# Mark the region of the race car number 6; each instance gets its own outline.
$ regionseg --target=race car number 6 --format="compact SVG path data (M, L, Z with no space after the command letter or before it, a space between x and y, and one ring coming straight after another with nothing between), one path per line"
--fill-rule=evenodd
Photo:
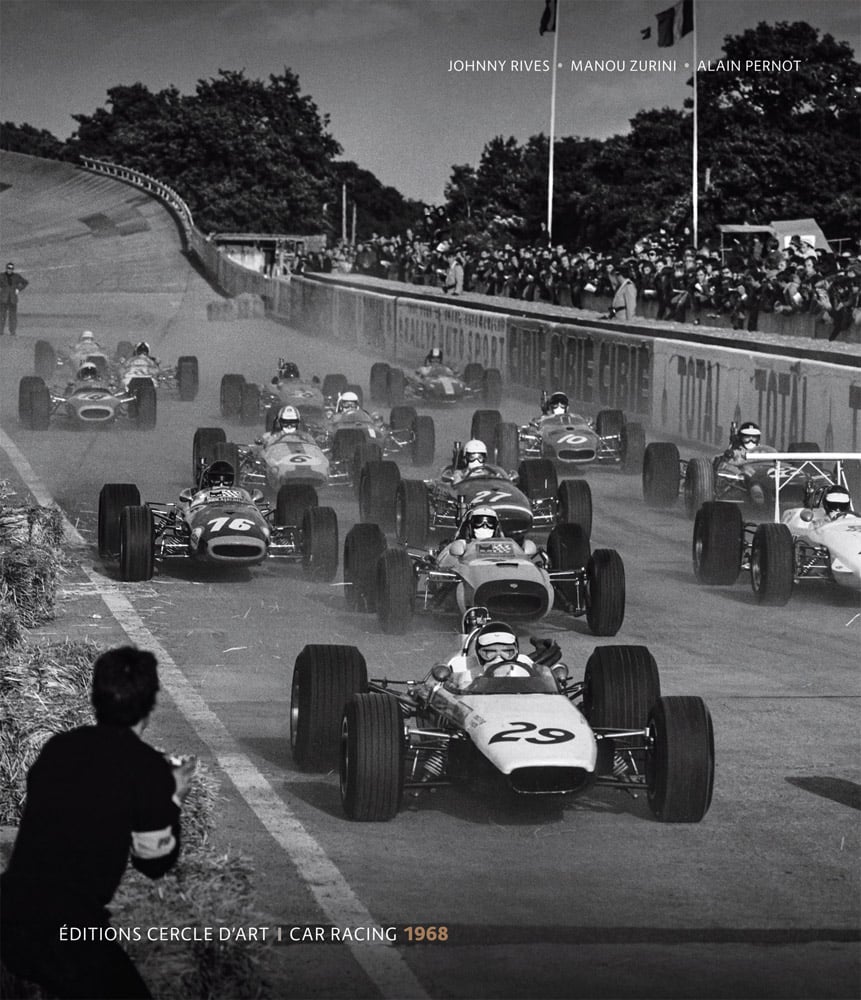
M213 532L220 532L226 525L230 530L243 531L249 531L253 526L252 522L244 518L240 518L218 517L220 518L211 519L208 523Z
M513 742L522 739L530 743L539 744L564 743L574 739L576 735L566 729L547 727L539 729L536 725L528 722L516 721L509 724L513 726L524 727L520 729L511 729L498 732L489 739L490 744L497 742ZM525 736L524 734L537 730L538 736Z

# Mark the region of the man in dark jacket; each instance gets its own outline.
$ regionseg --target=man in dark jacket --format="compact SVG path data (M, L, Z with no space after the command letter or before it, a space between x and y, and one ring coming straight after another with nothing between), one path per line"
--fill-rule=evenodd
M29 282L22 276L16 272L14 263L8 262L5 271L0 278L0 335L4 334L8 316L9 335L15 336L17 331L17 306L19 293L28 286Z
M108 907L130 859L136 869L156 879L173 867L180 850L180 806L190 786L195 760L174 766L141 738L155 704L159 684L155 656L129 646L104 652L94 663L91 698L97 723L51 736L28 773L26 803L9 864L1 879L0 922L3 961L9 970L23 979L38 983L59 998L145 998L151 995L129 957L117 941L117 929L110 926Z

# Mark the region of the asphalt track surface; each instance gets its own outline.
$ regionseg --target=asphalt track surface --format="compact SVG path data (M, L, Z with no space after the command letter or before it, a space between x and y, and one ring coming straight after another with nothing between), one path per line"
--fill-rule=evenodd
M17 341L0 338L0 478L59 503L71 524L74 562L64 583L60 617L43 632L153 645L162 660L165 689L151 734L154 743L203 755L223 778L218 840L250 854L257 870L261 925L445 925L448 942L407 947L306 944L277 948L277 997L855 997L859 989L859 633L858 596L827 587L795 593L787 607L759 609L746 582L730 588L699 588L690 568L690 525L682 511L652 512L642 504L639 479L608 471L588 474L596 506L592 545L617 548L626 564L628 602L624 626L614 639L594 639L583 622L555 613L525 633L556 637L576 677L596 644L623 642L649 645L660 666L663 694L701 694L714 717L717 765L714 804L700 825L664 825L653 819L643 798L601 789L561 806L513 806L450 788L413 800L388 824L355 824L342 817L336 776L301 773L292 763L287 735L292 663L306 642L352 643L364 651L372 676L417 678L453 648L456 616L419 617L409 636L384 636L373 619L347 610L341 586L307 582L300 568L277 563L228 575L172 562L147 583L123 585L95 551L97 497L104 482L137 482L145 499L172 500L190 479L193 429L220 424L239 442L255 432L220 420L217 385L227 370L264 380L282 354L295 359L304 373L342 371L366 385L371 359L266 320L207 323L205 306L217 296L168 239L161 244L171 286L101 292L95 286L45 293L28 288ZM67 344L86 326L107 346L143 335L168 363L189 352L200 358L201 392L192 404L160 396L157 430L23 432L16 423L17 382L31 371L36 338ZM438 466L444 465L451 440L468 434L471 406L436 412ZM321 500L337 510L342 539L358 515L350 490L328 489ZM528 400L507 400L505 418L523 422L536 410ZM18 265L31 282L37 270Z

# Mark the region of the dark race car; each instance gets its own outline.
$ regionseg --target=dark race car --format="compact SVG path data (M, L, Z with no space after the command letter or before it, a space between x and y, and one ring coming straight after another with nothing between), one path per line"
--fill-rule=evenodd
M405 401L413 401L428 404L455 404L465 400L481 399L489 405L499 405L502 393L502 383L500 371L494 367L486 369L479 363L468 363L461 374L443 363L426 364L412 373L383 362L378 362L372 366L370 374L370 391L372 400L396 405Z

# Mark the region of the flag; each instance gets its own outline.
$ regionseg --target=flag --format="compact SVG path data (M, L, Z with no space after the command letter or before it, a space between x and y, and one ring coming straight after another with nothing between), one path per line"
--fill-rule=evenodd
M641 30L641 36L642 40L648 40L651 36L651 27L646 28Z
M542 36L545 33L553 33L556 29L556 6L557 0L545 0L545 8L542 15L540 25L539 32Z
M658 47L672 47L676 41L693 30L693 0L680 0L673 6L655 16L658 22Z

